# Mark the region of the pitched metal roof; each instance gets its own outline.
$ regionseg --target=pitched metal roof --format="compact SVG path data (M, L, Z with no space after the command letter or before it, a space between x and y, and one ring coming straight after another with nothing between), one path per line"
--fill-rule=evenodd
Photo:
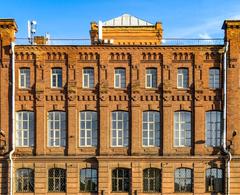
M146 21L140 19L134 16L132 16L128 14L124 14L120 16L107 21L103 22L103 26L153 26L153 24Z

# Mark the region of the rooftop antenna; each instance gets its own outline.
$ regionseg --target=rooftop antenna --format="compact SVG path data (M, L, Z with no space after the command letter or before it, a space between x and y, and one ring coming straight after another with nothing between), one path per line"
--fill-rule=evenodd
M28 39L30 44L33 44L33 36L36 32L36 26L37 22L35 20L29 21L28 19Z

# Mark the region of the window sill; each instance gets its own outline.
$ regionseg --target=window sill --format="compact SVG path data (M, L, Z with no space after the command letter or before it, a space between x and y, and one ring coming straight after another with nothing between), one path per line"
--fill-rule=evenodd
M29 91L33 89L31 88L18 88L18 90L23 91Z

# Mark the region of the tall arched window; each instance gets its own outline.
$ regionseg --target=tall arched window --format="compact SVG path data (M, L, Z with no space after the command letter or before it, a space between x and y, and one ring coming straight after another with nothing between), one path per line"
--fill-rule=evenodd
M80 191L85 192L97 192L98 185L97 174L97 169L89 168L85 168L80 170Z
M66 192L66 170L59 168L51 168L53 169L49 169L48 174L48 191L51 192Z
M220 111L210 111L206 112L206 131L205 136L206 134L206 145L208 146L217 147L221 146L222 136L223 131L222 130L222 112Z
M128 145L129 132L128 129L128 112L122 111L116 111L112 112L112 146L115 147L127 147Z
M34 112L28 111L20 111L16 113L16 146L19 147L25 147L34 146Z
M142 140L143 146L149 147L150 146L160 146L160 113L156 111L145 111L144 113L143 111L142 130Z
M143 188L144 192L160 192L161 188L161 173L160 169L154 168L148 168L143 170Z
M192 192L193 177L192 170L193 169L185 168L179 168L175 170L175 192Z
M209 168L211 169L207 169L206 174L206 190L207 192L211 192L218 193L223 192L223 185L224 187L223 180L223 170L218 168Z
M34 192L34 171L32 169L26 168L21 168L16 171L16 192Z
M191 146L191 112L183 111L178 111L174 113L174 145L177 147L187 147Z
M84 111L80 112L80 146L86 146L88 147L97 146L97 112L91 111Z
M130 190L130 171L129 169L121 168L117 168L112 171L112 191L115 192L129 192Z
M48 146L53 147L64 147L66 144L66 113L61 111L50 111L52 112L48 112Z

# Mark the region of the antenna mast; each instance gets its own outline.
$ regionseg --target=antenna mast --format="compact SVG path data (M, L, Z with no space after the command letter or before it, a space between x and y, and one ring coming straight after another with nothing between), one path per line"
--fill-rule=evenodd
M37 22L35 20L29 21L28 19L28 39L30 44L34 44L33 40L33 36L36 32L36 26Z

